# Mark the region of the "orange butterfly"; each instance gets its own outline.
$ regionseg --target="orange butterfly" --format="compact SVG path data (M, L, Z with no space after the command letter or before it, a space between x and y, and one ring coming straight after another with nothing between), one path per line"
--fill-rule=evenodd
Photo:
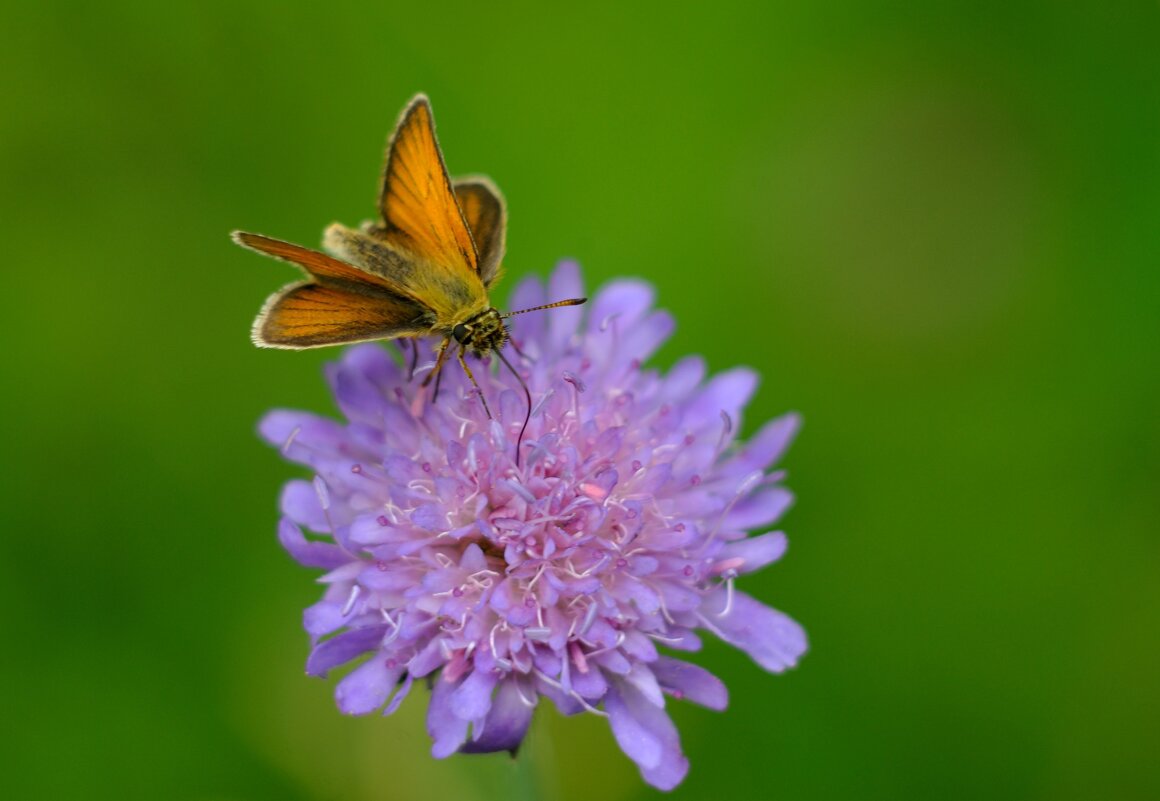
M493 352L520 378L500 350L510 337L503 320L513 314L585 303L585 298L570 299L503 315L489 303L487 291L499 276L504 250L506 211L498 189L485 177L450 181L435 134L431 109L426 96L419 94L406 106L389 144L379 203L381 221L353 230L335 222L325 230L323 246L331 255L253 233L235 232L232 237L240 245L295 264L305 271L308 279L288 285L269 298L253 324L252 339L260 347L300 349L372 340L442 335L434 368L423 381L424 387L440 372L451 340L458 344L458 360L476 389L480 389L464 357L468 350L481 357ZM483 393L479 392L486 413L491 416Z

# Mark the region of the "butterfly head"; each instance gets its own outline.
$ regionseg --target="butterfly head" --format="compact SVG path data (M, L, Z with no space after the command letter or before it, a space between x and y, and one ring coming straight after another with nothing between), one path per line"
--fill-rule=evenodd
M452 336L459 344L470 350L478 356L482 356L499 349L507 342L509 334L500 314L495 308L489 308L452 328Z

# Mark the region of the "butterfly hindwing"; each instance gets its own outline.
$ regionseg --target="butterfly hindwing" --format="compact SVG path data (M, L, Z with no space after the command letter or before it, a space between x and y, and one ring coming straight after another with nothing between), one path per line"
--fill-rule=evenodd
M304 270L312 280L289 285L271 297L257 317L252 332L253 341L260 346L296 349L428 333L433 322L431 312L422 304L398 291L394 284L357 266L307 248L256 234L236 232L233 237L238 243L267 255L295 264Z
M299 349L423 334L426 330L423 311L410 301L394 296L376 293L362 293L316 283L296 283L285 288L271 297L255 321L252 333L252 340L261 347Z
M477 249L480 278L488 288L498 278L505 248L506 212L504 201L497 187L487 178L480 175L456 180L453 185L455 194L464 218L472 234Z

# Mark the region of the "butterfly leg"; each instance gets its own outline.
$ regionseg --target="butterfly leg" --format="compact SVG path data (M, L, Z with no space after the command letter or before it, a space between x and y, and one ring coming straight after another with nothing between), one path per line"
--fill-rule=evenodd
M465 359L466 346L461 346L458 352L458 360L470 381L478 394L488 418L493 419L485 397Z
M407 380L409 384L414 378L418 363L419 350L417 342L414 338L406 338L400 341L409 344L411 352L410 364L409 364ZM406 357L406 349L404 346L404 360Z
M404 337L395 340L396 345L399 347L404 364L407 364L409 355L409 365L407 373L407 379L408 383L412 382L417 368L419 350L416 341L413 337Z
M435 385L432 397L432 404L437 400L440 385L441 373L446 353L447 348L450 342L450 338L445 338L438 349L436 362L434 368L424 379L421 384L421 387L427 387L433 379L437 379Z

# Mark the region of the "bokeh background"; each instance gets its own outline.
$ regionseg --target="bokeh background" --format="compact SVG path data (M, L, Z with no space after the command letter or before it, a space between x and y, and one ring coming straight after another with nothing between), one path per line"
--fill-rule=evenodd
M313 245L326 224L371 216L385 138L407 98L420 89L431 94L451 171L490 173L507 194L510 210L507 287L567 256L579 258L592 285L626 273L650 279L679 326L657 363L703 352L714 369L750 363L764 376L745 428L792 408L807 422L786 463L799 502L786 520L789 556L742 586L806 624L813 649L796 672L771 678L733 649L711 644L700 660L727 680L734 701L724 714L673 704L693 771L674 796L686 799L1150 799L1160 797L1160 536L1157 481L1160 476L1160 8L1156 3L1044 2L609 4L561 8L483 3L116 2L26 2L5 8L0 57L0 188L5 300L0 318L0 635L0 797L297 801L510 797L521 770L534 773L543 798L653 798L600 720L539 715L523 767L501 756L430 759L419 693L393 718L345 719L334 708L328 683L304 677L300 609L318 596L312 573L293 564L274 541L277 490L298 472L257 441L255 421L273 405L333 412L319 369L334 354L258 352L247 339L254 311L292 272L231 245L226 233L242 227Z

